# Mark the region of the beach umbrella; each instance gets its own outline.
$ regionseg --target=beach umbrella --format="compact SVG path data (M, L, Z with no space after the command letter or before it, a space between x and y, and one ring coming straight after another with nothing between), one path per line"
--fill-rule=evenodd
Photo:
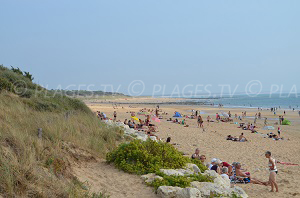
M265 130L273 130L276 129L272 126L266 126L262 129Z

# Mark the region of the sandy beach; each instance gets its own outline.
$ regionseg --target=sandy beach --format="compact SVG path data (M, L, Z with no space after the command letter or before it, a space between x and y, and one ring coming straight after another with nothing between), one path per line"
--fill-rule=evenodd
M253 118L258 111L257 109L219 108L203 106L198 106L163 104L181 99L159 98L120 98L115 100L100 100L86 101L87 104L94 112L99 111L103 112L109 117L113 117L113 112L117 111L117 120L123 121L130 118L130 112L133 111L137 113L141 108L155 109L157 103L160 103L160 113L163 117L160 123L154 122L158 127L158 132L155 134L164 141L168 137L172 138L171 143L176 143L175 147L188 155L192 155L196 148L200 148L200 154L206 155L208 164L211 158L218 158L228 163L237 162L241 163L243 168L250 172L252 176L263 181L267 181L269 176L268 166L268 162L263 153L268 150L272 152L275 159L284 162L300 164L300 144L300 118L297 112L287 110L285 118L292 121L292 126L281 126L283 140L276 141L270 138L266 138L261 134L266 134L270 132L277 134L277 128L278 116L283 114L283 110L278 110L276 116L269 110L261 110L262 117L268 117L268 125L275 127L275 130L263 130L264 124L264 119L258 119L256 124L258 133L252 133L248 130L243 130L233 122L253 123ZM249 184L237 184L243 188L250 197L300 197L300 166L294 166L277 164L278 171L277 180L279 187L279 193L269 192L271 187ZM192 115L191 109L197 110L201 110L204 121L204 129L198 128L196 119L185 119L189 127L166 121L171 118L176 110L183 115ZM247 111L247 117L240 121L236 119L231 123L215 122L206 123L206 118L208 115L215 121L215 113L226 112L230 111L232 115L238 114L240 116L242 112ZM227 135L238 136L243 132L249 142L237 142L226 140ZM138 116L138 118L145 119L143 115ZM162 115L163 111L169 115ZM115 104L119 104L116 109Z

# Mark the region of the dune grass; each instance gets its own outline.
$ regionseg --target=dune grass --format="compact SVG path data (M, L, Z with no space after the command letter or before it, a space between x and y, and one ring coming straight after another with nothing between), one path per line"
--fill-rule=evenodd
M122 129L110 127L100 122L97 118L83 102L61 95L53 96L51 92L31 82L31 80L4 67L0 67L0 195L7 197L108 197L102 193L96 194L91 194L77 179L73 177L71 170L71 164L83 160L96 159L93 157L104 157L108 151L112 150L122 138ZM20 79L26 83L26 88L15 83ZM38 129L42 128L42 138L38 138ZM26 94L16 91L23 88L26 90Z

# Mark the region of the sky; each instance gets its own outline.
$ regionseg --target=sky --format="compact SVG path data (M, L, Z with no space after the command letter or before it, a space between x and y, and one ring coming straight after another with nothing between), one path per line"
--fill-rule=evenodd
M49 89L84 89L93 90L116 91L132 95L165 95L178 92L182 93L195 92L200 94L206 92L217 93L224 92L228 93L249 91L254 94L258 92L300 92L300 82L298 77L300 72L300 0L253 0L249 1L231 0L114 0L88 0L84 1L72 0L0 0L0 63L7 67L13 66L32 73L36 82Z

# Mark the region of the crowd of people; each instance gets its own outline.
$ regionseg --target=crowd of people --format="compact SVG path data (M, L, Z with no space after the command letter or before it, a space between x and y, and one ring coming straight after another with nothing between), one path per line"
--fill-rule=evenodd
M263 182L253 177L250 173L243 169L241 163L239 162L234 162L231 164L228 163L220 160L221 159L213 158L208 164L206 161L206 157L205 155L201 155L200 152L199 148L197 148L194 154L190 157L193 159L200 160L202 164L208 168L210 170L212 170L219 174L222 178L227 179L231 181L231 183L242 183L246 184L249 183L263 185L267 186L271 186L271 191L274 192L274 187L277 193L278 191L278 186L276 180L276 175L278 172L276 165L276 163L280 163L273 158L271 152L267 151L264 156L268 159L268 163L269 177L268 181Z

